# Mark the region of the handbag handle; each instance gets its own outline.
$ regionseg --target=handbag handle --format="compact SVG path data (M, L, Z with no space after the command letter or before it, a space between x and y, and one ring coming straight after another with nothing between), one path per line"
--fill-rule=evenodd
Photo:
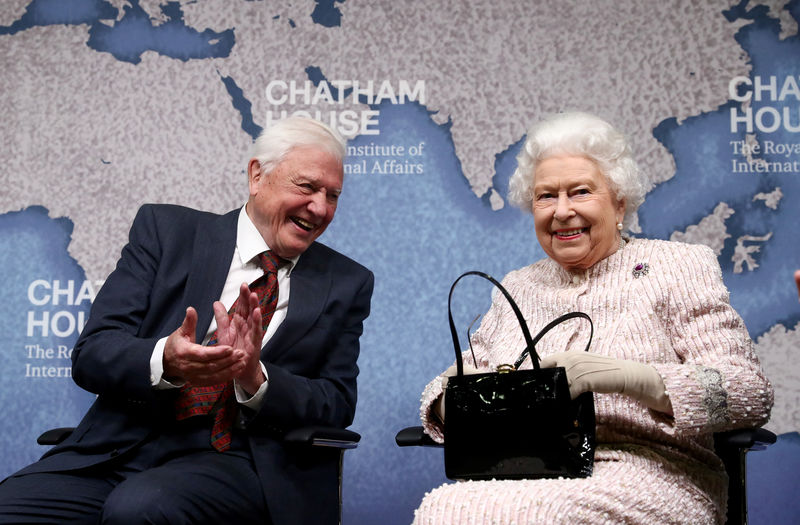
M475 275L488 280L500 290L509 302L520 324L526 344L526 352L532 351L532 355L538 357L533 346L534 344L523 316L518 307L510 295L501 284L488 274L478 271L468 271L459 276L454 282L451 287L448 299L448 318L456 356L457 376L463 376L463 366L460 343L458 337L452 315L451 308L452 297L456 284L464 277L470 275ZM534 367L539 368L538 361L534 360Z
M509 303L519 323L525 339L526 346L514 365L514 369L518 368L529 354L535 370L540 369L539 361L541 360L535 349L535 344L551 329L562 322L574 318L584 318L590 322L590 336L584 351L588 351L593 335L593 324L591 318L585 313L576 311L565 314L552 321L539 332L536 337L532 338L524 318L519 308L507 290L496 280L486 273L478 271L468 271L459 276L454 282L451 287L448 299L448 318L456 356L457 376L463 376L463 367L461 347L452 317L451 306L453 292L457 283L464 277L468 275L476 275L489 281L501 291Z
M518 369L529 353L528 348L532 348L536 359L533 363L535 368L539 368L538 364L539 356L535 352L535 344L551 329L562 322L574 318L584 318L590 323L590 335L584 351L588 352L593 336L593 323L590 317L583 312L575 311L560 316L546 325L537 335L533 341L533 347L529 347L524 350L514 364L514 369ZM533 356L531 358L533 361Z

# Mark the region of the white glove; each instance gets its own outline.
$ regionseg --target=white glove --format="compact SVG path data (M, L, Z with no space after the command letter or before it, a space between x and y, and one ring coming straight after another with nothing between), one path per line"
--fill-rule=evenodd
M670 399L666 394L664 381L653 366L635 361L617 359L581 351L572 351L554 354L543 358L540 364L542 368L565 367L570 390L570 394L573 399L582 393L588 391L602 393L622 393L640 401L648 407L672 415L672 407Z
M446 388L450 377L457 375L457 368L455 364L451 366L440 375L443 392L434 403L433 408L434 415L444 424L445 413L444 402L444 391ZM463 364L463 375L469 375L481 373L484 372L468 364Z

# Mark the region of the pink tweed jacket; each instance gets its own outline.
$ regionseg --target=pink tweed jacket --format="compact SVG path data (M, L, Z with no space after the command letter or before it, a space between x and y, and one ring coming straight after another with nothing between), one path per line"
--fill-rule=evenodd
M768 421L774 391L762 371L744 323L730 305L718 262L709 247L667 241L630 239L625 247L583 272L570 273L548 258L508 274L502 281L522 311L533 334L562 313L578 310L589 314L596 329L590 352L653 364L663 379L675 413L671 416L652 410L622 394L596 394L597 448L594 474L586 479L462 482L446 484L426 495L414 518L416 524L518 523L724 523L727 479L721 462L714 453L712 433L738 427L760 425ZM497 293L472 342L479 368L493 370L500 364L513 362L524 347L521 330L503 295ZM586 322L575 318L550 331L536 346L541 355L584 348L590 331ZM421 419L426 430L436 441L443 441L441 426L431 413L431 406L443 390L438 376L424 390L421 401ZM473 360L466 351L465 362Z

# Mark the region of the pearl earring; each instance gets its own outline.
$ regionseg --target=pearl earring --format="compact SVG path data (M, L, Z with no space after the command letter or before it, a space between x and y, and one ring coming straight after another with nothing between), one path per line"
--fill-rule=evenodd
M616 225L617 229L621 231L623 228L623 224L622 222L618 222Z

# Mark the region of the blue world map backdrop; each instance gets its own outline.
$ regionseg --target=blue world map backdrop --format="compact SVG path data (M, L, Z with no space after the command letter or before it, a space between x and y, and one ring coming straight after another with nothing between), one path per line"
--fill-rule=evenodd
M75 425L93 399L69 379L69 354L98 288L116 260L135 209L144 202L172 202L221 212L240 206L246 197L243 171L249 146L274 108L345 120L346 110L370 122L349 136L345 187L335 219L321 240L374 271L376 288L361 344L358 409L353 428L363 435L359 447L345 456L344 523L408 524L424 492L445 481L440 451L398 449L393 436L402 427L418 424L419 395L427 382L453 361L446 306L451 282L464 271L478 269L498 277L545 256L535 239L531 216L503 203L526 127L544 114L567 109L589 110L606 117L630 135L651 187L639 214L639 236L709 244L717 253L734 307L742 314L777 394L771 429L781 434L798 430L798 366L792 353L800 343L800 308L791 275L800 265L797 201L800 195L800 1L759 3L718 1L701 8L680 0L664 2L663 13L619 9L629 26L650 27L650 19L671 20L683 28L687 10L704 9L703 16L690 17L701 38L678 32L652 39L652 54L620 49L628 76L615 76L614 66L584 45L566 52L566 68L556 68L546 56L516 55L519 42L549 32L537 19L527 19L515 2L478 2L487 16L508 25L525 19L526 34L502 33L500 41L478 21L457 34L442 30L470 7L451 5L452 13L421 2L357 2L350 0L285 2L22 0L0 5L0 42L6 74L3 82L4 196L0 197L0 260L5 273L0 326L8 336L0 354L0 399L8 412L0 436L0 475L5 476L42 455L34 439L44 428ZM463 327L489 307L489 289L484 284L464 282L453 306L458 325ZM269 86L298 85L294 104L271 107ZM405 20L443 20L438 28L399 29ZM619 2L598 2L597 17L611 17ZM418 91L402 101L398 79L407 79ZM514 74L505 82L496 81L495 61ZM382 98L364 88L369 80L385 92ZM594 33L595 40L613 42L619 35ZM469 47L474 39L485 41L486 50ZM432 31L437 50L422 42ZM752 523L768 519L753 511ZM456 73L442 74L455 61ZM360 79L360 87L339 80Z

